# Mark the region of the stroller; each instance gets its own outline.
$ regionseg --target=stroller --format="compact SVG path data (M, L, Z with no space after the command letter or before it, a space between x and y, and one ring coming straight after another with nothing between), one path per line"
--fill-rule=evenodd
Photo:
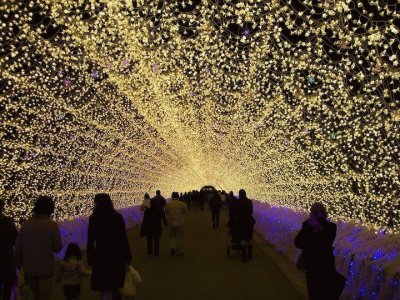
M231 243L227 245L226 250L226 254L228 259L229 258L232 251L236 251L240 253L241 253L243 262L247 262L247 260L251 260L252 258L252 252L253 246L251 245L243 245L241 242L242 231L239 225L233 221L229 220L227 225L229 229L229 234L231 237Z

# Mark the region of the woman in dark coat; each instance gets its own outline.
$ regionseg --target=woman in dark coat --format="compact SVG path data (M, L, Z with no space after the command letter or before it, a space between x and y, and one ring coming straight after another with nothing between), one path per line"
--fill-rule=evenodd
M161 221L163 220L165 226L167 226L167 223L165 215L164 208L159 206L155 201L151 200L150 203L150 208L145 210L141 228L141 236L147 236L147 255L157 259L159 258L159 240L162 233L162 226Z
M126 266L131 262L131 254L125 228L125 223L122 215L115 211L109 194L97 194L94 201L95 205L94 211L89 220L87 254L88 265L93 267L91 279L91 286L92 290L101 291L101 295L102 299L120 299L119 288L123 288L125 276Z
M240 244L242 240L246 241L246 245L241 246L242 254L242 261L246 262L248 259L252 259L252 251L253 247L251 241L253 237L253 233L255 221L252 215L253 209L252 201L247 198L245 189L241 189L239 192L239 199L237 199L233 206L232 214L232 218L230 221L230 226L232 237L232 243L236 244Z
M0 200L0 299L10 299L13 285L16 281L16 265L14 257L13 248L17 238L18 233L14 223L11 218L7 217L3 214L3 210L5 205L5 201Z
M295 243L296 247L302 249L306 271L306 277L308 294L310 300L331 299L338 299L331 296L335 293L332 291L332 281L335 273L335 263L332 246L336 235L336 224L332 223L327 220L327 212L325 206L321 203L314 203L311 208L310 217L304 222L300 231L295 238Z

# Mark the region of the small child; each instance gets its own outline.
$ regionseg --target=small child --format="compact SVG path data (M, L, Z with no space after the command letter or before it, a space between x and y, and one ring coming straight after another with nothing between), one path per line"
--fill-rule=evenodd
M60 265L59 272L57 276L57 281L62 283L65 297L66 300L78 300L81 290L81 275L91 275L90 271L86 270L83 264L81 251L78 245L71 242L67 247L64 258L64 260L60 261Z

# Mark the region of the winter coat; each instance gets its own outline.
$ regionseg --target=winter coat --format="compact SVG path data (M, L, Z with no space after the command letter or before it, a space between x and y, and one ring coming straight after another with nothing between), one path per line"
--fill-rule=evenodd
M213 194L210 199L209 202L209 208L214 211L219 211L223 203L222 202L221 197L217 194Z
M172 227L179 227L184 226L184 217L187 213L188 212L188 208L186 204L185 203L178 200L173 200L166 204L165 208L165 212L169 226Z
M124 283L126 268L126 264L131 261L131 253L125 229L125 223L122 215L116 212L111 212L103 214L93 214L89 219L87 254L88 265L93 267L91 279L91 289L101 291L114 290L122 287Z
M245 197L243 198L239 198L236 202L233 207L232 218L229 225L231 230L232 235L232 239L234 242L238 242L242 240L248 240L253 238L253 232L255 221L252 215L253 209L252 201Z
M62 245L60 233L57 223L49 219L48 215L35 215L23 224L16 242L15 253L17 264L22 265L26 276L35 276L44 277L53 276L55 271L55 262L54 253L58 253L62 249Z
M165 226L167 223L165 215L164 210L165 209L154 208L156 207L153 207L149 208L144 211L144 215L141 227L141 236L161 236L162 234L162 226L161 221L163 220Z
M11 218L7 217L0 213L0 278L9 278L13 280L17 279L16 278L16 265L14 257L13 248L17 238L18 233L14 223Z
M295 238L295 246L303 250L303 255L305 260L307 289L310 300L315 300L324 299L331 300L339 298L332 295L339 293L335 289L335 275L337 274L335 270L335 263L332 245L336 235L337 225L326 220L319 220L322 227L321 231L317 231L306 221L304 222L300 231Z

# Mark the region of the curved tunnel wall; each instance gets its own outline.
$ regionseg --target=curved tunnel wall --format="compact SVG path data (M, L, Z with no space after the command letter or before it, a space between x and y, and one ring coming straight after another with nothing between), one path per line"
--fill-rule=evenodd
M399 123L400 119L399 70L399 4L395 1L257 1L246 3L207 1L193 1L186 3L111 1L68 1L45 0L7 2L0 4L0 68L1 176L1 196L8 201L6 213L17 219L29 216L34 197L39 194L52 194L57 200L55 217L60 220L90 213L94 192L109 192L119 209L139 202L144 193L160 188L168 196L173 190L184 191L216 181L227 190L245 188L251 197L295 209L306 209L316 200L326 203L332 215L345 220L358 220L373 228L381 227L397 233L399 229Z

